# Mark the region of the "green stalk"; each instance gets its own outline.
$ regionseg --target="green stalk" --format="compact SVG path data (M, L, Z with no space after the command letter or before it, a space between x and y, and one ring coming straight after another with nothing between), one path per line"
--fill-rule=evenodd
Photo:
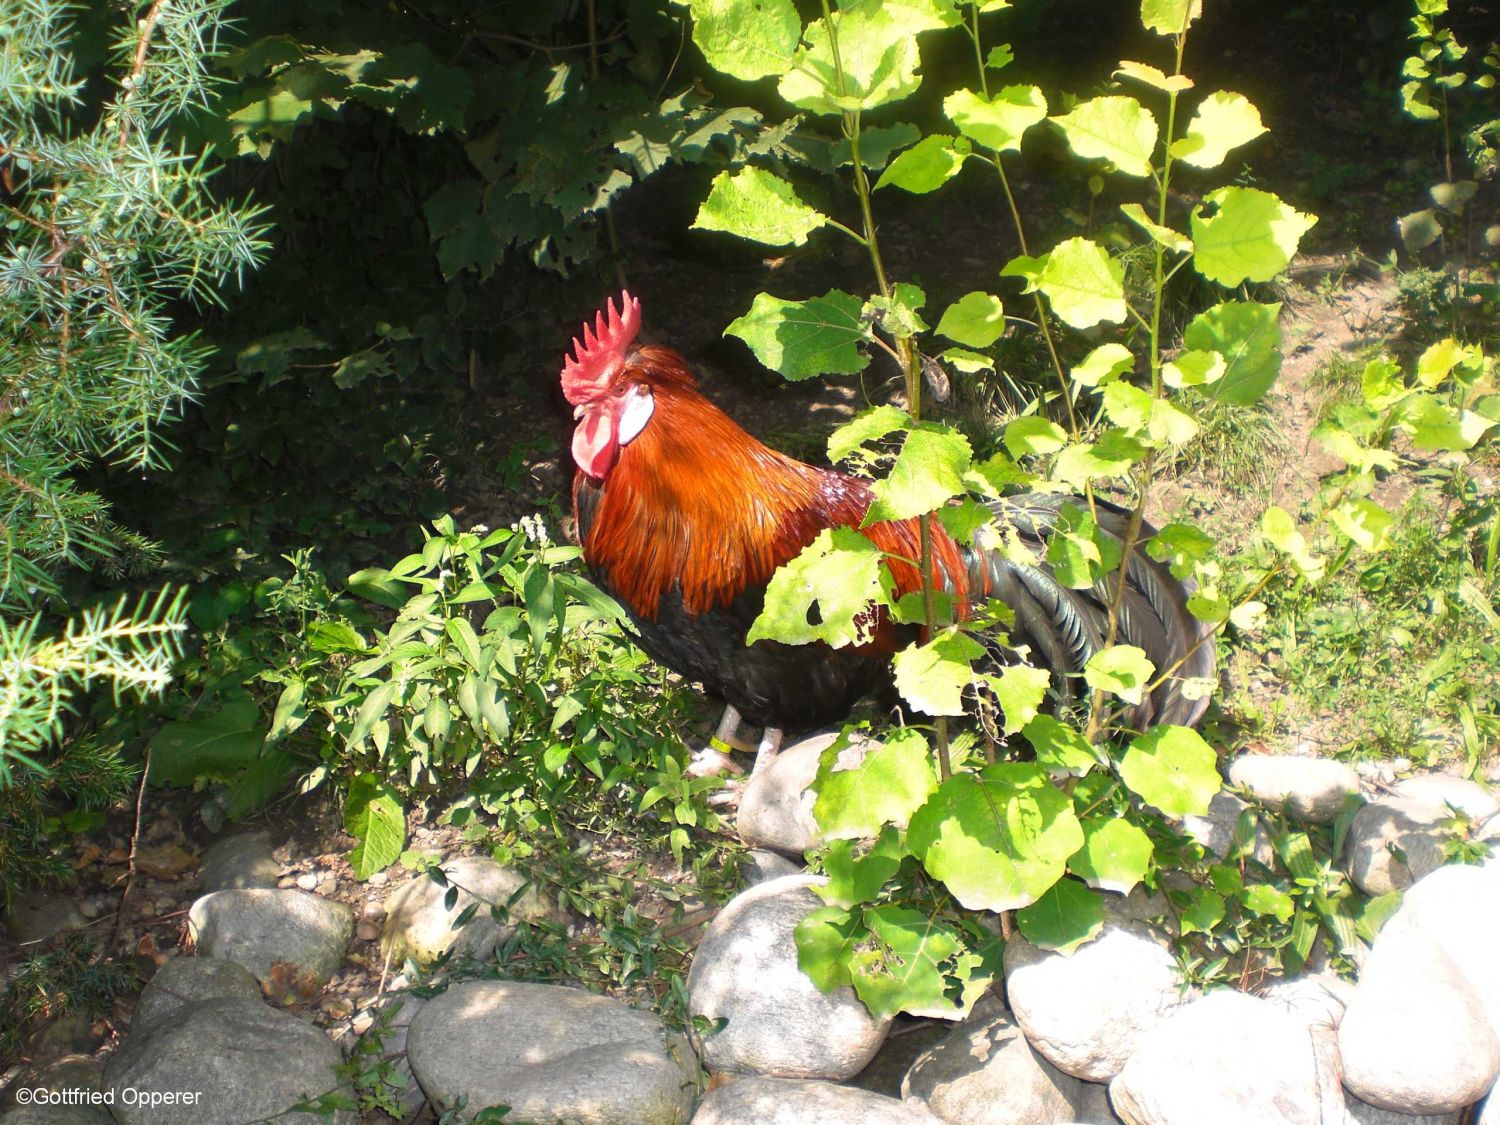
M1070 435L1077 440L1080 434L1073 399L1073 389L1062 364L1049 323L1041 293L1036 291L1032 296L1035 302L1037 323L1045 343L1067 412ZM999 152L991 150L990 157L998 176L1017 237L1020 254L1030 257L1030 251L1022 219ZM979 5L973 2L970 6L971 24L966 27L974 46L978 75L982 94L987 100L990 95L983 57L979 28Z
M843 130L850 143L856 193L859 201L864 244L870 257L881 297L888 300L892 292L881 254L871 201L871 190L860 152L861 119L857 110L843 113ZM919 570L923 596L923 613L927 637L931 638L937 627L936 596L930 517L924 516L918 520L920 549ZM893 337L906 392L909 413L915 422L921 419L921 374L918 356L908 337ZM824 24L827 31L840 95L847 96L847 85L838 44L837 32L828 0L822 0ZM939 775L943 780L951 776L951 761L946 717L938 716L934 722Z
M1113 645L1118 635L1120 608L1123 604L1131 555L1138 542L1154 474L1156 450L1149 450L1137 475L1137 500L1132 510L1124 539L1113 592L1108 607L1108 623L1105 647ZM1165 397L1161 373L1161 323L1164 301L1166 247L1153 238L1153 280L1149 354L1148 360L1154 399ZM1163 138L1163 165L1158 183L1157 224L1166 226L1172 165L1171 146L1174 138L1178 96L1177 90L1169 90L1167 122ZM1097 690L1093 693L1086 736L1092 741L1101 731L1105 692ZM1186 39L1185 29L1175 37L1174 76L1181 75Z

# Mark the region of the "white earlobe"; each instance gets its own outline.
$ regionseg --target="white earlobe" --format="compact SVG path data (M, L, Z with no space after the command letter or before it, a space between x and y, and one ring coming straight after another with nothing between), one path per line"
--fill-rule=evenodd
M650 391L642 386L630 390L620 414L617 435L618 444L622 446L626 445L642 432L654 412L654 397Z

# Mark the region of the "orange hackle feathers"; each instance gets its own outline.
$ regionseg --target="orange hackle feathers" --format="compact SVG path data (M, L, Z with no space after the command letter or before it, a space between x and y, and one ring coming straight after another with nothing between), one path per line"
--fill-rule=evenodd
M603 392L613 377L624 365L626 354L641 328L641 307L639 301L623 288L620 295L620 310L616 310L613 300L607 301L605 308L597 313L593 328L585 320L580 336L573 338L573 355L566 355L561 374L563 391L568 402L578 405Z
M765 585L778 567L795 556L827 526L859 527L872 498L865 482L803 464L763 445L695 390L696 382L675 351L647 346L630 358L629 375L653 387L656 413L652 423L624 450L611 472L583 546L590 565L605 573L620 598L642 617L654 620L664 593L679 582L686 612L701 613L728 603L746 589ZM919 526L915 520L874 524L863 532L892 557L890 567L898 596L921 589L919 569L910 561L920 558ZM932 520L932 546L939 580L962 607L966 602L966 570L954 541Z

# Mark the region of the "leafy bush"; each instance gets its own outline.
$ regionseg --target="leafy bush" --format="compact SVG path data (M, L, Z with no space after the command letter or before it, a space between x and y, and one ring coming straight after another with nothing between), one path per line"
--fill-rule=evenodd
M1163 43L1161 66L1127 59L1114 73L1118 88L1096 97L1058 97L1024 82L1001 86L1013 52L987 38L995 5L847 3L803 24L791 0L693 1L693 40L711 66L737 80L775 79L777 91L839 155L826 166L854 189L848 216L807 204L792 179L755 163L718 175L694 225L769 245L802 245L821 230L852 238L869 255L875 288L867 298L840 290L794 300L763 292L727 330L788 380L862 371L877 352L893 359L904 379L906 410L878 405L831 435L828 458L867 468L894 448L892 468L874 481L870 519L934 519L965 540L990 518L980 502L1017 487L1074 493L1046 554L1065 585L1109 591L1109 637L1084 670L1092 705L1081 723L1042 714L1048 676L1018 660L994 672L975 630L996 631L994 615L964 623L936 591L894 604L881 580L881 550L853 530L823 535L774 577L751 639L857 643L872 602L896 620L923 626L923 638L894 656L895 683L910 711L926 719L892 733L854 769L834 770L838 746L824 755L813 813L832 842L822 853L827 904L798 928L801 965L822 988L851 983L872 1011L961 1016L998 973L997 938L971 911L1012 912L1021 933L1043 947L1070 950L1100 932L1104 891L1128 892L1182 859L1179 817L1202 813L1221 785L1215 751L1194 729L1160 724L1139 732L1112 730L1110 700L1132 704L1179 672L1116 640L1126 558L1141 548L1197 586L1189 607L1210 633L1260 627L1266 590L1285 584L1316 588L1352 554L1385 548L1395 519L1369 497L1378 473L1398 466L1395 436L1419 451L1468 451L1500 418L1491 360L1448 339L1421 356L1413 382L1384 358L1365 368L1361 400L1322 425L1318 436L1346 467L1326 479L1309 521L1268 506L1250 550L1227 556L1201 527L1174 522L1143 548L1140 523L1162 464L1201 433L1203 409L1252 410L1274 384L1281 362L1280 306L1234 295L1282 273L1314 220L1262 188L1205 186L1204 177L1265 131L1257 109L1238 92L1199 93L1181 67L1198 0L1142 0L1141 23ZM998 271L1019 295L975 291L937 311L883 254L873 207L881 189L935 192L971 163L992 169L1022 252ZM1255 882L1242 866L1197 897L1197 929L1212 931L1228 900L1278 932L1265 943L1292 967L1306 960L1320 927L1347 953L1354 920L1341 890L1318 880L1309 840L1282 836L1283 887ZM923 384L941 400L952 382L996 365L995 344L1014 322L1036 329L1056 386L1036 390L1003 432L1004 451L978 460L963 434L924 417ZM1118 203L1118 214L1042 250L1031 248L1010 183L1006 163L1044 123L1095 180L1094 194ZM868 124L920 88L918 38L951 29L964 36L975 63L972 81L942 99L950 130L924 136L914 124ZM1176 348L1163 314L1167 282L1188 269L1225 295L1189 321ZM985 747L947 732L971 691L990 696L998 728ZM1095 499L1113 493L1134 509L1122 549L1094 519ZM930 532L924 530L921 565L931 584ZM1188 681L1180 689L1200 697L1215 685ZM1123 258L1146 261L1128 284Z
M671 848L680 858L692 828L718 826L698 797L718 781L684 777L685 751L676 733L680 697L657 683L646 658L624 640L618 607L569 567L579 549L552 545L540 517L516 529L462 531L446 516L427 532L423 548L388 567L367 569L349 577L349 586L365 603L395 611L391 621L322 587L304 560L292 580L270 579L229 601L262 607L262 618L247 629L226 631L214 648L234 648L233 668L215 689L219 706L163 727L153 740L152 779L165 785L219 780L229 816L242 815L271 797L298 771L304 792L326 785L344 801L346 827L359 842L350 860L361 879L395 862L406 846L405 810L413 803L448 802L447 819L465 825L479 812L498 818L512 855L526 855L544 839L566 842L564 829L598 815L635 817L654 808ZM259 683L280 687L268 720L252 689ZM215 599L204 599L203 613L212 614ZM301 625L289 634L292 614Z

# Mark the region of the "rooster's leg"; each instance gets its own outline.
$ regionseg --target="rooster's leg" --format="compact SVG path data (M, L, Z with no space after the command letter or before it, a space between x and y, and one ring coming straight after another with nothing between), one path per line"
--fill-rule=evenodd
M779 752L783 738L783 733L781 729L767 726L764 730L756 751L756 759L752 768L752 776L768 766Z
M692 752L688 769L689 776L709 776L727 772L742 773L742 768L735 764L726 751L731 748L750 749L738 736L741 719L740 713L733 705L726 706L715 734L709 745Z

